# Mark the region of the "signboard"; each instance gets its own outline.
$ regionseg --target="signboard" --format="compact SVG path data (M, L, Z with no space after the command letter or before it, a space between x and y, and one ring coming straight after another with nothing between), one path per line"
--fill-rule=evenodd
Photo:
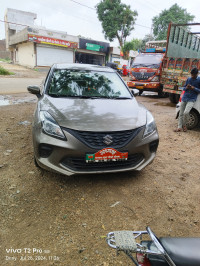
M100 51L101 47L103 50L104 47L99 45L90 43L86 43L86 48L87 50Z
M73 48L77 49L78 47L78 43L76 42L72 42L64 40L52 38L41 36L30 34L28 34L28 41L32 41L33 42L47 44L52 45L65 47L69 48Z
M104 53L108 53L109 51L109 43L98 41L93 40L89 39L79 38L79 49L83 49L92 51Z

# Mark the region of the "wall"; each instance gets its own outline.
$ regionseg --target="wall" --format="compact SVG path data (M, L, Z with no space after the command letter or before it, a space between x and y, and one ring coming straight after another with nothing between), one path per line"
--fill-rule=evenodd
M0 51L0 58L5 59L11 59L11 53L7 51Z
M0 41L0 58L7 59L7 58L11 59L11 53L7 51L6 50L6 43L5 39L1 40Z
M17 46L18 50L17 52L17 56L18 62L15 63L22 65L30 67L35 67L36 61L36 57L34 48L34 44L30 42L26 43L24 43Z

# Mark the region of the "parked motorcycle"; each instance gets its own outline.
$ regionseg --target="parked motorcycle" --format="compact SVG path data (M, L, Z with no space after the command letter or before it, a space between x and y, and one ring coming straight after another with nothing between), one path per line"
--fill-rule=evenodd
M162 237L158 239L148 226L145 231L116 231L108 233L107 238L107 242L110 247L115 248L117 252L123 251L132 261L136 266L196 266L200 266L200 238L190 238ZM145 239L148 237L148 240Z

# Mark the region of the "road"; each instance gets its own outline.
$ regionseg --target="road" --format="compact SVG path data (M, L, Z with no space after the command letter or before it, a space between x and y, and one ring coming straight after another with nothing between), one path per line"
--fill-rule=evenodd
M30 85L40 85L43 79L42 77L38 78L0 78L0 94L5 94L22 93L27 92L27 86Z

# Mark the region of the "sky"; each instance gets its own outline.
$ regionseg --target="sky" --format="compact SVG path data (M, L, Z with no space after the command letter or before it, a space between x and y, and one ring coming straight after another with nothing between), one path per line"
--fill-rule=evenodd
M38 18L35 21L35 25L44 27L48 29L67 32L67 34L76 36L80 35L86 38L90 38L94 40L110 42L104 37L101 24L98 19L96 12L95 7L101 0L16 0L0 0L0 20L4 20L4 15L7 8L11 8L36 13ZM200 22L199 14L199 0L187 1L189 0L121 0L121 2L131 6L131 9L138 12L135 28L127 39L128 42L134 38L143 39L145 35L151 33L152 18L159 15L164 9L169 9L172 5L176 3L181 7L187 9L187 12L195 16L194 22ZM0 39L4 39L5 37L4 23L0 21ZM118 41L116 40L110 43L112 46L119 47Z

